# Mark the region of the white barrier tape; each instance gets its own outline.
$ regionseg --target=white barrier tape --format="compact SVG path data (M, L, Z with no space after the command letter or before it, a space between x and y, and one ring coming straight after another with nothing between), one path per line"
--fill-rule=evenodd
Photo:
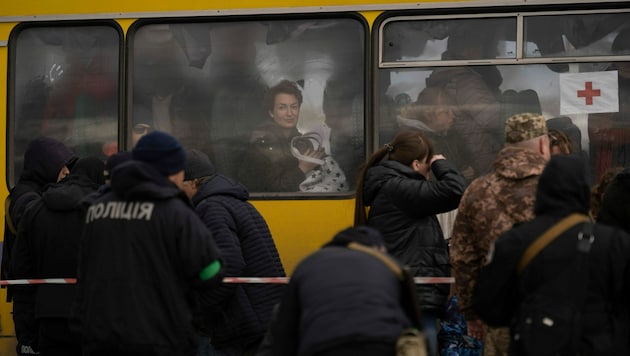
M290 277L223 277L223 283L238 284L287 284ZM6 280L0 280L0 285L24 285L47 284L75 284L77 279L71 278L53 278L51 279L28 279ZM415 284L450 284L454 283L454 277L415 277L414 280Z
M76 284L76 278L52 278L50 279L28 279L6 280L0 280L0 285L18 285L41 284Z
M288 277L227 277L223 279L223 283L259 283L280 284L284 284L288 283L289 279ZM415 277L414 280L415 284L451 284L455 282L455 279L452 277Z

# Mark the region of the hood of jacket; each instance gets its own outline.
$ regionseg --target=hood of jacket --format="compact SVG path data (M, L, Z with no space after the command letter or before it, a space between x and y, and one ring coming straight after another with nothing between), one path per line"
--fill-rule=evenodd
M541 175L537 190L534 211L536 215L551 214L561 216L567 215L575 212L584 214L588 213L590 202L590 187L587 180L587 163L582 157L575 155L553 155Z
M74 153L62 143L56 140L45 137L40 137L30 142L24 155L24 168L19 181L30 181L40 186L40 189L49 183L55 183L62 168L66 165L70 168L76 160Z
M209 177L202 185L192 199L193 205L197 206L200 203L205 199L211 196L220 195L230 196L240 200L245 201L249 199L249 193L246 187L240 183L220 174L216 174Z
M143 162L135 160L131 160L117 166L111 173L111 190L117 195L125 200L146 200L153 201L169 199L175 197L179 197L188 202L189 201L184 192L153 167Z
M95 157L88 157L78 160L75 164L70 174L60 182L52 185L43 193L42 198L44 203L49 209L60 211L71 210L77 208L82 199L87 195L96 191L104 182L104 165L103 161Z
M507 179L519 180L534 176L538 176L541 174L546 163L544 157L538 153L528 149L512 146L508 146L501 150L493 164L494 172L501 177Z
M364 185L364 203L368 206L372 204L382 186L392 178L399 176L415 179L424 180L426 178L409 167L397 161L391 160L385 160L369 169L366 174Z

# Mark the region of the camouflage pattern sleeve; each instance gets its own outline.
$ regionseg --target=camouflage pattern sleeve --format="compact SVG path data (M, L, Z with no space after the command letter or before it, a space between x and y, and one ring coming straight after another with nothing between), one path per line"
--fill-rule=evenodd
M450 256L453 272L455 279L455 293L458 297L458 305L461 313L469 320L478 319L471 309L471 300L476 278L481 267L485 255L476 232L476 221L477 219L473 197L478 194L474 194L479 188L479 180L475 180L469 187L462 198L455 221L453 231L451 242Z

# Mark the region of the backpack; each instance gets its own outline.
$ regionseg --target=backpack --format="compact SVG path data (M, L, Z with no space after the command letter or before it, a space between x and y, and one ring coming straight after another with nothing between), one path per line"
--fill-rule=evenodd
M511 326L511 334L510 354L519 356L572 355L579 355L582 322L581 321L581 313L586 298L588 282L588 256L594 237L592 233L593 224L587 221L577 239L577 263L573 274L575 278L568 280L567 290L575 297L567 298L554 297L546 294L530 293L521 301Z

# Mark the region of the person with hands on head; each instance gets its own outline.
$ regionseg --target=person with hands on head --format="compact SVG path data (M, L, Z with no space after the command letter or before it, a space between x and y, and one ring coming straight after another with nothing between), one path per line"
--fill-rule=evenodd
M374 153L368 160L359 177L356 193L355 226L366 225L377 229L383 234L386 246L390 254L409 267L413 276L450 277L448 247L436 215L456 208L466 187L466 179L444 155L434 153L432 144L420 130L402 130L388 143ZM443 284L425 284L416 286L418 301L422 314L423 326L426 334L431 355L437 355L437 319L444 315L450 286ZM429 179L431 172L435 179ZM367 215L366 207L370 208Z

